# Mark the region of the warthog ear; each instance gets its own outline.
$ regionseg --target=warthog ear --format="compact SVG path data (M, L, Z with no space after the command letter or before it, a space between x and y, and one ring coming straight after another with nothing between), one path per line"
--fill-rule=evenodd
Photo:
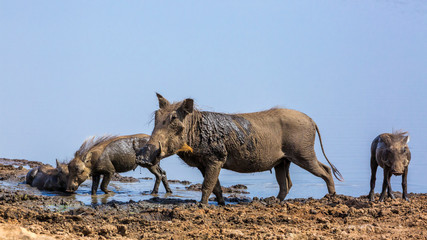
M159 108L161 109L168 106L169 105L170 105L169 101L163 97L163 96L158 93L156 93L159 103Z
M194 109L194 100L189 98L187 99L185 99L180 107L180 110L184 112L186 114L192 113Z
M56 161L56 167L59 168L60 166L60 164L57 158Z
M408 144L410 140L410 136L406 136L403 138L403 142L407 144Z

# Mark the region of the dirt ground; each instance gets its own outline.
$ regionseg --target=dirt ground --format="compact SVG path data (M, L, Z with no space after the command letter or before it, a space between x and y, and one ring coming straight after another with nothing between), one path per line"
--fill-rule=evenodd
M290 199L280 202L274 197L263 199L256 198L227 206L202 205L194 201L154 198L147 201L114 202L93 206L88 206L74 200L57 196L42 196L23 191L15 191L3 186L0 189L0 239L195 239L342 239L427 239L427 194L409 194L410 202L399 199L393 200L388 199L383 203L367 201L366 196L354 197L341 195L329 196L319 199ZM22 165L24 160L0 160L0 180L22 182L27 171Z

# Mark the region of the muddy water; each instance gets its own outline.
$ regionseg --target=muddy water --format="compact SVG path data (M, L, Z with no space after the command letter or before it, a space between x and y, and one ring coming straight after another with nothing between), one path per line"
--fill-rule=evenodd
M151 195L151 190L154 184L154 179L145 179L154 177L149 171L143 168L138 167L135 171L128 172L120 175L137 178L139 182L122 182L112 181L108 187L114 193L106 194L99 190L97 196L90 196L91 180L85 181L79 188L75 194L65 194L54 192L40 191L25 184L11 181L0 181L0 186L11 189L24 190L34 194L50 196L55 195L60 195L66 198L73 198L87 205L96 204L104 204L111 201L118 201L122 202L146 200L156 197L174 199L190 199L199 201L201 197L201 192L197 191L190 191L186 189L187 185L171 182L170 186L173 192L172 194L167 194L161 184L159 194ZM241 198L251 198L255 197L264 198L277 195L279 188L274 175L274 169L271 174L269 171L258 173L242 174L226 170L222 170L219 178L222 186L227 187L238 184L242 184L246 185L248 194L241 194L237 196ZM345 182L336 181L336 189L337 193L352 196L358 196L367 194L369 187L369 178L370 174L369 167L364 164L347 162L347 164L341 164L339 168L345 178ZM291 165L290 174L293 182L293 186L287 198L321 198L328 192L323 181L295 165ZM167 172L169 180L185 180L189 181L193 184L202 183L203 179L200 173L197 169L189 167L176 157L172 157L161 161L162 166ZM417 178L422 178L423 169L427 169L426 163L422 162L416 162L416 167L412 167L408 179L408 192L422 193L426 191L425 182L417 181ZM401 191L400 182L402 178L394 176L392 179L393 190L397 191ZM382 170L378 169L376 193L380 191L382 179ZM227 197L232 197L235 195L223 194ZM212 200L210 204L216 204Z
M201 193L194 191L188 191L185 189L185 185L180 184L170 183L170 186L173 192L172 194L167 194L162 185L160 188L158 194L151 194L151 191L154 184L154 180L139 179L139 182L128 183L118 182L114 181L109 184L109 190L113 191L113 193L105 194L99 189L96 196L90 196L91 180L87 181L81 185L74 195L72 195L76 200L84 202L86 204L104 204L110 201L118 201L122 202L146 200L156 197L161 198L188 199L198 199L201 197Z

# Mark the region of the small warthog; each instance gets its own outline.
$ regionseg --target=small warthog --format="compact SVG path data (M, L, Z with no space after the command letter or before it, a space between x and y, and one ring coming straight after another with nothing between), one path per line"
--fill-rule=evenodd
M280 188L278 196L280 200L284 199L292 185L289 173L289 167L291 162L322 178L326 183L329 194L335 194L335 187L330 168L317 160L314 149L315 134L318 133L323 153L326 159L318 128L314 121L306 115L298 111L287 109L273 109L261 112L242 114L228 114L200 111L196 110L192 99L186 99L180 102L171 104L158 93L159 109L155 113L155 125L150 139L146 145L138 154L137 164L158 164L161 159L176 154L189 165L198 168L204 177L201 202L207 205L209 196L213 192L216 196L219 204L224 204L220 183L218 179L221 168L232 170L237 172L246 173L266 171L275 168L276 178ZM328 160L337 178L336 174L340 175L338 171Z
M402 187L403 191L402 198L408 201L407 194L407 180L408 166L411 159L411 154L407 144L409 141L409 137L406 132L394 132L393 134L385 133L381 134L374 139L371 145L371 161L370 159L371 170L370 191L368 196L370 201L374 201L374 192L376 177L376 173L378 165L382 167L384 171L384 177L381 195L380 193L379 201L383 201L387 191L389 197L393 199L395 198L392 192L390 181L391 175L402 175Z
M45 165L39 166L33 168L27 173L26 178L26 183L32 186L32 187L36 187L40 190L57 191L61 191L65 192L66 188L68 173L68 168L67 164L60 163L56 159L56 169L49 165Z
M92 174L92 185L91 194L95 195L97 191L102 174L103 178L101 185L101 191L108 193L107 187L114 173L126 172L134 169L138 166L136 163L136 152L146 144L150 136L145 134L135 134L137 135L117 136L104 136L97 138L93 137L85 141L75 155L74 159L68 164L69 174L66 191L73 192ZM166 176L166 172L162 170L158 164L156 165L140 165L146 168L155 175L156 181L152 193L157 193L159 186L161 180L167 192L172 192L168 184Z

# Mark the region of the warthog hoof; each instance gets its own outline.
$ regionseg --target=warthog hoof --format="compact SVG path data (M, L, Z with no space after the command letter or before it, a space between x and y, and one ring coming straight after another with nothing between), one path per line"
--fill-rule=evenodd
M103 189L101 188L101 189L105 194L109 194L114 192L107 189Z
M335 197L336 196L336 192L332 193L329 193L324 196L324 198L330 199Z

